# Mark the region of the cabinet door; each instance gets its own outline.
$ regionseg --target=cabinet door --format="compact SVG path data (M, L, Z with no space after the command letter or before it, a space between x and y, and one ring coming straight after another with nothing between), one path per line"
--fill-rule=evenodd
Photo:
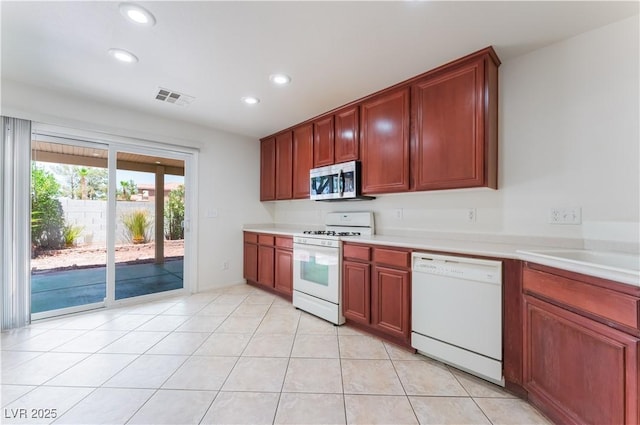
M413 141L412 165L414 188L418 190L425 190L476 187L486 185L485 166L485 92L484 63L482 59L445 73L426 78L412 87Z
M276 186L275 182L276 170L276 147L275 138L270 138L261 141L261 152L260 175L260 200L265 201L276 200Z
M390 335L407 340L410 338L410 272L406 270L400 270L378 266L374 266L374 275L372 281L372 310L371 314L372 324L375 328Z
M631 336L581 316L529 296L525 296L524 375L525 387L529 392L529 398L556 422L572 424L638 424L638 413L638 358L639 340Z
M314 167L330 165L334 164L334 120L332 115L314 122L313 126L314 128Z
M335 158L335 163L345 162L359 159L359 121L358 106L353 106L337 112L334 117L335 123L335 144L334 142L335 150L334 154Z
M270 246L258 246L258 276L257 283L273 288L274 286L274 261L275 251L274 247Z
M293 254L291 250L275 249L275 289L284 294L291 295L292 293L293 265Z
M363 103L361 107L361 149L362 171L362 192L366 194L407 191L409 187L409 88L402 88L376 97Z
M293 134L293 198L300 199L309 197L310 184L309 181L309 171L313 166L313 126L309 124L294 129Z
M248 281L256 282L258 279L258 245L249 243L244 243L244 278Z
M369 264L349 261L343 261L343 315L350 320L368 325L370 322L370 306L371 304L370 291L371 286L370 281L370 271L371 267Z
M292 198L292 145L292 132L290 131L277 135L275 139L276 145L276 158L275 169L276 186L275 199L279 200Z

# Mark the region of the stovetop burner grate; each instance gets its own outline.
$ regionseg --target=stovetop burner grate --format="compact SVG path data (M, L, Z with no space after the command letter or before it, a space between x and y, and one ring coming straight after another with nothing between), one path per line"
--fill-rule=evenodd
M334 236L360 236L361 234L360 232L344 231L311 230L308 230L303 232L303 234L315 235Z

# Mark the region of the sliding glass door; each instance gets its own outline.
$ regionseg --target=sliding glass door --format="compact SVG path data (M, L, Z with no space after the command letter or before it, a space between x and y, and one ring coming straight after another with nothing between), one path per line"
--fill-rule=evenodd
M44 140L32 141L31 192L31 314L45 316L51 311L70 312L102 306L106 295L107 273L107 243L108 177L108 146L77 141L57 143Z
M179 289L183 288L185 186L184 176L185 160L163 156L155 156L119 151L117 155L117 180L115 270L115 299L117 300Z
M161 293L184 290L185 241L185 221L189 210L185 173L191 158L189 154L148 147L136 147L108 142L100 143L34 134L32 145L31 202L31 234L32 238L31 273L31 312L34 319L75 312L123 302L138 297L154 297Z

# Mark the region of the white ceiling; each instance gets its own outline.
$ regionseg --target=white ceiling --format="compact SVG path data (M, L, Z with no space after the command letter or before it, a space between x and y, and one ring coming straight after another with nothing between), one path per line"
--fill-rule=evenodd
M2 78L60 91L165 117L182 120L255 137L265 136L492 44L503 61L566 38L638 14L639 2L579 2L440 2L436 1L342 2L138 2L156 16L157 24L150 28L140 27L125 20L118 10L119 2L13 2L1 1ZM191 106L182 107L157 101L154 96L160 86L196 97ZM106 52L111 47L123 48L136 54L140 61L131 65L118 64ZM288 73L294 81L287 87L274 87L267 78L274 72ZM254 106L242 105L240 98L248 95L260 97L261 103Z

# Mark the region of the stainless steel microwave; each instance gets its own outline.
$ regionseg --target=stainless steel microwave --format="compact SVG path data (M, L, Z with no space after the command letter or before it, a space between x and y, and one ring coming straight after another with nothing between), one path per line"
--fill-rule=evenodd
M365 197L360 194L360 161L351 161L313 169L310 170L310 200L343 200L374 199L371 197Z

